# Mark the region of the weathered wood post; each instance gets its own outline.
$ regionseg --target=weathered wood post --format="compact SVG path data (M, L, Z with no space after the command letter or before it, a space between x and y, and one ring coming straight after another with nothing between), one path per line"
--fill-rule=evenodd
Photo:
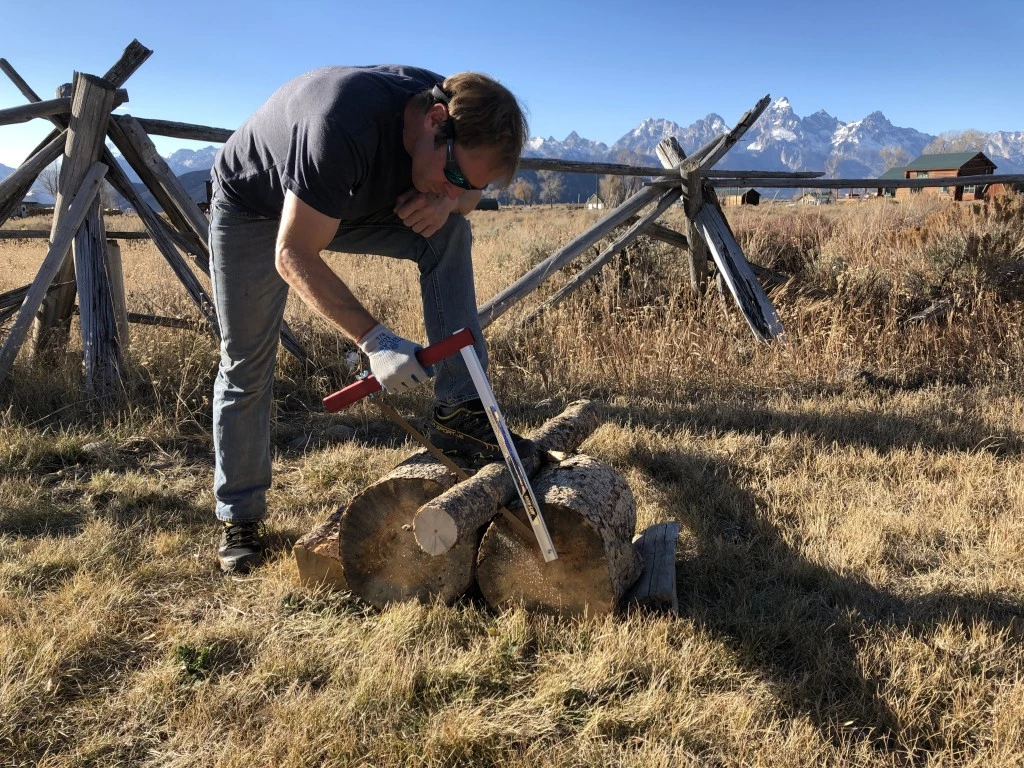
M689 245L689 266L692 288L698 296L702 296L706 290L708 253L704 242L697 232L694 223L694 218L701 201L700 188L700 179L697 171L690 171L684 178L685 200L687 216L687 241ZM664 166L669 169L678 169L687 158L675 137L668 137L660 142L656 149L656 154Z
M85 370L86 392L105 399L119 382L122 364L106 265L105 238L100 201L97 196L74 240L74 260L69 266L67 258L57 276L57 282L64 283L77 274ZM62 164L55 213L63 204L64 190L77 188L87 170L102 154L109 115L114 103L116 89L107 81L92 75L75 73L67 142ZM36 320L35 352L43 350L52 342L54 330L66 336L73 311L76 284L72 278L70 286L61 285L44 299ZM59 222L55 214L54 230Z
M33 355L37 355L50 347L55 347L66 341L70 320L76 289L74 281L74 261L65 256L51 289L43 298L32 330L31 347ZM67 190L73 190L80 180L69 177L65 180L65 168L72 146L73 132L69 125L58 182L50 240L53 241L57 224L56 212L60 208ZM56 89L56 98L72 97L73 84L65 83ZM80 141L84 147L87 141L95 142L95 136L81 135ZM98 160L100 150L96 150L96 156L90 156L90 163ZM91 127L82 126L87 132Z
M91 166L70 201L59 210L54 210L57 221L56 232L49 250L37 275L30 287L12 326L0 350L0 384L5 380L30 328L34 316L61 266L79 228L97 196L107 168L104 164L97 162Z
M113 239L106 239L106 250L109 281L115 321L117 325L117 337L123 359L127 354L130 348L130 336L125 292L121 251L119 243Z
M11 174L0 182L0 226L4 223L21 202L40 173L61 154L66 142L66 131L54 131L46 143L37 147L21 165Z

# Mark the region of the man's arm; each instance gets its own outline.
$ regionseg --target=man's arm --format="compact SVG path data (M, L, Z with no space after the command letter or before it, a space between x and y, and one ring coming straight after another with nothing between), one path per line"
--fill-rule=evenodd
M290 192L286 193L276 246L276 267L280 275L305 303L353 339L358 339L377 324L377 320L371 315L323 259L321 253L336 235L340 221L320 213Z
M468 190L459 194L454 200L443 196L422 193L413 188L400 195L396 200L394 211L407 227L418 234L429 237L442 228L451 213L467 214L474 209L481 196L481 192L476 190Z
M388 392L407 390L425 382L431 373L425 370L415 357L420 345L396 335L371 315L321 257L321 251L327 247L336 234L340 221L320 213L302 201L291 192L286 192L277 241L275 264L280 275L305 303L353 339L367 356L371 371Z

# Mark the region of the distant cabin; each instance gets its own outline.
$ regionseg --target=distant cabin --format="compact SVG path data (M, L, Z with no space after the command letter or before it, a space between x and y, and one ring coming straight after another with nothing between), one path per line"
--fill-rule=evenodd
M44 214L51 214L53 211L53 204L45 204L28 200L24 200L15 211L20 218L25 218L30 216Z
M832 194L826 191L813 191L804 193L795 202L806 205L824 205L832 203Z
M750 188L745 190L735 189L726 190L724 194L720 195L720 203L724 206L732 206L745 205L758 206L760 201L761 194L753 188Z
M883 174L879 179L905 179L992 175L997 167L983 152L969 151L956 153L923 154L906 166L893 168ZM914 195L923 194L940 197L955 201L974 200L985 199L987 184L952 186L913 188L879 186L878 191L879 196L906 198Z
M605 205L604 201L596 194L592 194L587 200L585 204L585 209L603 209Z

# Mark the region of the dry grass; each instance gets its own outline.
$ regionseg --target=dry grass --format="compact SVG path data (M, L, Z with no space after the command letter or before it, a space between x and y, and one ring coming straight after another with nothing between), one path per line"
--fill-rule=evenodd
M827 210L772 207L728 212L751 260L795 275L774 297L788 334L785 346L758 347L743 322L716 297L692 298L679 254L660 244L640 241L590 285L525 330L518 324L536 296L489 329L496 389L514 424L526 427L579 395L607 400L609 418L584 449L619 468L636 493L640 526L672 518L683 523L677 562L681 615L566 622L513 611L496 615L477 603L368 609L352 598L298 584L290 544L410 451L401 434L363 407L327 418L318 403L334 382L281 359L275 422L275 485L271 493L274 557L248 579L222 579L215 567L209 398L216 353L210 340L190 332L134 327L126 398L116 410L97 411L81 398L75 350L41 368L20 361L0 414L0 765L232 765L1013 766L1024 763L1024 460L1024 408L1019 397L1024 358L1020 285L1024 204L1011 200L984 208L866 203ZM491 296L588 225L593 213L535 210L474 214L479 298ZM375 311L404 333L423 335L412 264L337 254L331 261ZM196 316L149 245L125 245L131 309ZM288 319L315 356L335 361L350 347L295 304ZM30 280L44 247L28 241L0 241L4 290ZM909 317L942 299L950 302L947 316L915 323ZM354 440L328 440L324 428L339 421L356 428ZM423 412L427 395L415 394L396 403L407 412ZM305 451L288 446L303 434L313 437ZM558 275L541 292L548 295L566 279Z

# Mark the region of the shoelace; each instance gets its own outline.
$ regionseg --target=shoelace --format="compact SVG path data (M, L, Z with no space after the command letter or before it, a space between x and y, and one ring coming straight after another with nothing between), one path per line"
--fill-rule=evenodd
M260 544L260 525L257 523L235 523L225 526L225 540L228 547L250 547Z

